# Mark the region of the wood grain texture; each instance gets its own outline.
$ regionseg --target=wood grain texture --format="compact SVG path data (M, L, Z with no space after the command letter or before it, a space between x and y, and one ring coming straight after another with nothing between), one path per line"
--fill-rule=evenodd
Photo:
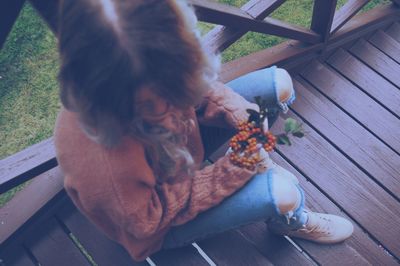
M277 64L281 65L289 63L317 52L322 48L322 44L306 45L297 41L288 41L275 46L240 58L229 62L223 65L220 75L221 81L226 82L250 72L270 66Z
M348 213L359 225L376 239L396 256L400 256L400 247L397 240L400 233L400 228L396 225L400 218L400 203L392 197L381 187L374 182L356 166L311 128L305 124L302 124L307 135L300 139L293 139L293 144L291 147L285 146L280 146L279 149L291 163L297 166L299 171L310 179L316 187L321 188L329 198ZM284 119L281 118L276 121L276 129L283 128ZM292 117L298 121L303 122L300 118L293 113L289 111L287 116ZM277 133L274 129L273 132Z
M247 32L246 30L239 29L222 26L218 25L208 32L203 38L206 47L212 52L221 51L225 50L227 48ZM271 13L283 3L286 1L284 0L250 0L240 8L253 18L257 20L262 20Z
M400 120L394 116L388 111L374 101L367 95L332 69L314 60L305 71L300 75L303 77L322 92L324 94L370 130L391 147L398 152L400 152Z
M381 28L389 25L395 21L397 21L400 15L400 9L393 4L388 4L388 5L377 7L367 12L356 15L330 38L327 49L331 50L343 45L352 40L357 39L366 34L370 32Z
M390 149L364 128L357 123L314 88L306 83L305 81L299 78L299 82L295 80L294 83L297 95L296 100L292 106L293 110L309 123L313 125L318 131L332 142L350 158L374 177L377 183L382 185L400 200L400 156ZM365 115L370 116L367 112Z
M317 33L322 36L323 43L330 37L330 31L334 17L337 0L315 0L314 2L312 18L311 25L311 29Z
M26 222L57 194L63 189L63 177L59 168L57 167L37 177L23 190L19 192L8 202L0 210L0 221L1 225L0 236L0 243L4 242Z
M179 248L174 249L162 250L151 256L151 259L155 262L157 266L171 266L169 265L178 266L209 266L208 262L199 254L196 248L191 245L187 245L187 246Z
M397 23L395 23L389 27L386 31L387 34L397 41L400 42L400 24L396 22Z
M382 249L365 233L363 228L359 227L353 219L355 230L353 236L342 244L334 245L319 245L307 241L295 240L316 262L322 265L363 265L370 264L374 265L383 263L385 265L397 265L396 261ZM266 230L265 222L251 224L239 229L246 237L252 243L275 265L293 265L293 260L302 265L306 265L312 262L298 258L299 253L292 250L287 246L287 242L280 237L269 234ZM293 173L299 178L302 187L306 193L306 206L313 210L348 217L329 199L324 195L301 174L292 167L277 153L272 153L273 160ZM330 165L319 166L313 165L314 160L310 158L309 167L314 167L316 175L311 178L333 178L325 176L325 167L330 167ZM210 160L215 161L225 153L227 148L227 142L212 155ZM301 157L303 153L302 147L290 147L289 150L296 153ZM277 124L273 127L279 131L281 124ZM352 206L351 202L347 202L348 206ZM337 253L342 255L338 258ZM320 172L324 175L321 177ZM318 153L316 155L318 159Z
M370 1L368 0L349 0L348 2L337 11L335 13L331 29L331 34L335 33L338 30L358 12L365 5Z
M231 27L248 31L251 31L279 36L302 41L309 43L316 43L320 41L320 36L311 30L282 21L271 19L267 19L263 21L256 20L243 10L226 4L221 4L217 2L205 0L191 0L190 2L195 7L197 17L198 15L199 20L215 24L220 24Z
M68 228L71 233L75 236L88 252L95 262L101 265L135 266L144 266L149 264L145 262L137 262L133 261L128 252L120 245L110 240L100 231L85 217L80 213L69 199L56 213L57 218Z
M0 194L50 169L57 165L54 146L52 137L43 141L42 141L4 159L0 160Z
M400 63L400 43L398 42L394 39L381 30L378 30L370 39L369 37L369 42L373 44L376 47L394 60L398 63Z
M34 266L36 265L31 259L25 250L21 245L17 245L19 246L15 246L9 247L5 249L0 250L0 265L5 266Z
M256 250L254 246L245 239L239 232L234 230L230 230L213 236L199 242L197 242L198 244L214 262L218 265L234 266L247 265L273 265L266 257Z
M272 157L275 162L294 174L299 180L301 186L305 193L306 199L306 207L313 211L338 215L348 219L354 224L354 231L352 236L343 243L332 245L320 245L308 241L292 238L302 249L320 265L334 266L339 265L398 265L396 260L389 255L370 238L357 223L348 216L319 190L304 176L300 173L282 157L277 153L273 153ZM297 150L299 153L301 150Z
M25 244L36 258L42 266L52 265L63 266L77 265L81 266L86 265L90 266L91 265L69 237L63 230L54 218L47 220L33 231L29 236L25 243Z
M400 90L372 69L356 58L345 50L339 48L326 62L337 71L351 81L377 101L400 118Z
M247 225L238 229L243 236L256 247L258 251L264 255L274 265L314 265L315 262L307 258L299 251L286 239L282 236L277 235L273 234L268 231L267 226L265 222L260 222Z
M359 59L369 66L384 77L390 81L400 89L400 79L399 75L400 71L400 64L397 63L392 59L375 47L366 41L361 38L356 44L348 50Z

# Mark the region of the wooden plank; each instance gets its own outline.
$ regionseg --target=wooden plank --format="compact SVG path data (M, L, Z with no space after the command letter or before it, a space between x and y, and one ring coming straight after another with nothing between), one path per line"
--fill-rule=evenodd
M281 236L277 236L267 231L265 222L257 222L237 228L238 231L261 253L274 265L312 265L312 262L304 256L292 245L284 238ZM208 159L210 162L214 162L224 155L228 148L229 141L227 141L216 150Z
M14 246L4 249L0 251L0 265L5 266L34 266L36 265L29 256L25 249L20 245L16 246Z
M0 243L3 243L13 234L48 202L63 189L63 176L59 168L57 167L35 178L24 190L20 191L4 206L0 210L0 221L2 230L0 230Z
M393 85L384 78L346 51L342 49L339 49L326 61L330 66L357 85L359 87L365 92L376 100L398 117L400 117L400 92L398 88Z
M301 74L304 78L320 90L321 92L338 105L367 128L398 153L400 152L400 120L394 116L388 111L374 101L363 92L341 76L334 70L314 60Z
M40 174L56 166L57 162L55 156L55 151L52 137L43 141L42 141L4 159L0 160L0 194Z
M0 49L2 48L4 43L14 24L25 2L25 0L4 0L0 2L0 26L1 24L0 31Z
M183 247L174 249L162 250L151 256L151 259L155 262L157 266L167 266L171 265L178 266L208 266L209 264L198 252L192 245L188 245Z
M96 262L101 262L101 265L122 265L120 266L136 265L140 266L149 265L145 262L134 262L127 251L120 245L109 239L100 231L85 217L80 213L69 199L56 213L57 217L79 241Z
M294 83L296 90L296 100L292 106L293 110L316 129L320 134L324 136L337 146L339 149L373 177L376 182L385 187L387 191L391 191L393 196L400 200L400 156L391 150L374 136L336 106L333 103L314 88L303 80L299 78L300 83L294 79ZM365 112L365 116L374 115Z
M395 40L381 30L378 30L370 39L369 37L369 42L373 44L376 47L384 53L400 64L400 43Z
M267 226L265 222L260 222L258 223L253 223L238 229L244 237L256 247L258 251L264 255L274 265L316 265L315 262L306 257L291 244L287 239L282 236L277 235L273 234L268 231Z
M239 29L222 26L216 26L203 37L204 44L209 50L214 52L218 51L222 51L229 47L232 44L247 32L246 30ZM271 13L283 3L286 1L284 0L250 0L240 8L253 18L257 20L262 20Z
M330 31L334 16L337 0L315 0L314 2L312 19L311 24L311 29L322 36L323 42L326 42L330 35Z
M69 237L63 230L55 219L53 218L47 220L39 226L29 234L25 244L36 258L41 265L55 265L59 266L82 265L91 265Z
M349 0L348 2L337 11L335 13L330 33L333 34L338 30L360 10L361 10L363 6L367 4L370 0Z
M220 24L249 31L251 31L280 36L310 43L315 43L320 41L320 36L311 30L306 28L290 24L282 21L272 20L259 21L252 18L249 14L238 8L228 5L206 0L191 0L190 2L194 5L198 18L203 21L216 24Z
M220 79L224 82L226 82L250 72L270 66L277 64L284 64L290 62L317 52L322 48L322 44L310 45L306 45L303 43L296 41L288 41L270 48L254 53L229 62L223 65L220 75Z
M246 240L239 232L234 230L230 230L213 236L199 242L198 244L214 262L218 265L230 265L234 266L245 265L273 265L265 256L255 249L253 245Z
M397 41L400 42L400 25L399 23L395 23L389 27L386 31L387 34Z
M353 219L341 211L340 207L336 205L311 183L307 179L310 177L305 177L277 153L273 153L272 157L275 162L291 172L298 178L306 196L306 207L314 211L338 215L348 219L354 224L354 232L352 236L343 243L334 245L320 245L308 241L292 238L307 254L317 261L318 265L330 265L334 266L339 265L398 265L396 260L374 242ZM299 149L292 147L299 153L301 153ZM325 168L319 168L320 171L325 171ZM285 253L281 253L280 256L285 256ZM288 265L295 265L293 264L285 264Z
M353 220L355 230L352 237L342 244L336 245L320 245L306 241L295 240L305 251L309 255L321 265L349 265L350 262L356 263L355 265L377 264L388 265L397 265L395 260L389 255L372 240L368 236L360 226ZM307 265L307 261L298 257L298 252L291 250L289 246L282 245L282 240L277 236L270 235L266 230L264 223L257 223L238 229L247 237L249 241L253 242L264 255L275 265ZM306 206L311 208L312 210L344 216L340 209L324 195L302 175L295 170L276 152L271 154L273 160L293 173L299 178L302 187L306 193ZM226 143L211 156L214 161L223 155L228 147ZM319 164L315 172L326 172L325 167L330 167L329 165ZM303 151L300 147L293 147L289 150L299 153L299 157ZM282 123L273 126L278 132L281 127ZM307 163L312 167L316 168L311 160ZM320 178L320 174L311 178ZM340 258L336 258L337 254L341 254ZM329 178L324 175L322 178Z
M400 234L400 228L396 225L400 219L400 203L392 197L381 187L372 180L316 132L305 123L303 126L306 133L305 137L300 139L294 138L292 147L284 146L279 146L279 150L284 154L288 161L297 166L299 171L310 179L316 187L323 189L325 195L347 212L358 224L383 246L398 258L400 254L400 247L398 244L398 237ZM279 131L273 130L275 134L283 129L284 119L278 118L275 128ZM287 115L301 122L305 122L293 113L289 111Z
M361 38L355 45L351 47L349 51L359 59L390 81L400 89L400 78L398 73L400 73L400 64L397 63L392 59L366 41Z
M331 50L336 48L352 40L357 39L366 34L370 32L381 28L395 21L397 21L400 15L400 9L393 4L377 7L367 12L356 15L331 37L328 43L327 50Z

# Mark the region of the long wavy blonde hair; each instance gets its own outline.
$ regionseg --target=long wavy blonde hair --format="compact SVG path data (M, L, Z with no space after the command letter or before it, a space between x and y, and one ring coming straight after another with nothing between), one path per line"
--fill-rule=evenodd
M183 160L186 171L191 172L193 160L185 145L185 135L172 132L161 126L148 126L134 109L135 92L142 87L151 85L155 92L176 107L183 110L198 104L211 82L216 79L219 61L217 56L207 54L202 46L196 26L197 21L193 11L184 0L66 0L61 3L59 19L59 48L61 60L59 79L61 86L60 94L63 105L71 111L77 112L84 131L93 139L103 145L110 147L118 145L123 137L128 135L136 137L144 144L147 157L153 168L164 171L171 176L177 173L177 161Z

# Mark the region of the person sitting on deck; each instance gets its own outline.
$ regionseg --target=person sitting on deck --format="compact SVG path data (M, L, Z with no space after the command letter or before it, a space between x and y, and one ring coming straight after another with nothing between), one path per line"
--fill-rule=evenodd
M198 124L236 128L239 121L247 120L246 108L259 108L252 101L253 97L260 95L270 103L270 108L276 110L290 104L295 98L290 76L286 71L275 66L254 72L239 78L226 85L217 81L218 57L205 52L196 29L196 18L193 11L183 0L131 0L78 0L61 2L59 21L59 48L61 60L59 79L61 86L60 95L63 107L58 116L55 128L55 142L58 162L65 176L64 185L69 196L80 211L111 239L125 247L134 260L140 261L159 250L180 247L220 232L258 221L266 221L270 230L276 233L310 240L320 243L334 243L342 241L352 235L353 225L347 220L337 216L312 212L304 208L304 194L293 174L274 163L263 152L255 151L261 158L254 170L234 165L227 154L214 163L202 168L204 150ZM276 113L269 122L276 119Z

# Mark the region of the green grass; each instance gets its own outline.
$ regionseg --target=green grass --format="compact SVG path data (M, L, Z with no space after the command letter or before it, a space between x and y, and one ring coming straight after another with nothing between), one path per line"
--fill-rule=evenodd
M28 3L23 9L4 47L0 52L0 159L4 158L51 136L57 113L60 107L58 96L58 85L56 79L59 64L58 60L56 39ZM254 33L248 33L221 54L224 62L273 46L284 41L284 38ZM312 13L312 0L289 0L270 15L274 18L305 27L309 27ZM21 190L22 186L0 195L0 207L12 197L16 191ZM362 11L370 9L377 5L390 2L389 0L372 0ZM239 7L244 4L247 0L220 0L218 1ZM205 23L198 23L204 35L213 25ZM347 1L339 0L338 7L342 6Z
M37 15L31 6L26 5L23 9L8 38L0 54L0 159L4 158L51 136L53 131L56 116L60 106L58 99L58 85L56 79L59 64L58 59L56 39ZM0 196L0 207L4 205L15 193L23 188L25 184Z
M286 41L288 39L251 32L246 34L235 43L222 53L222 61L225 62L230 61L257 51L265 49ZM286 22L304 27L309 28L311 24L313 5L314 0L288 0L281 6L271 14L272 18L278 19ZM391 0L373 0L360 11L364 12L378 5L389 3ZM238 7L242 6L248 0L219 0L218 2L229 4ZM204 34L214 26L206 23L200 23L200 27L203 34ZM337 9L344 5L348 1L344 0L338 0Z

